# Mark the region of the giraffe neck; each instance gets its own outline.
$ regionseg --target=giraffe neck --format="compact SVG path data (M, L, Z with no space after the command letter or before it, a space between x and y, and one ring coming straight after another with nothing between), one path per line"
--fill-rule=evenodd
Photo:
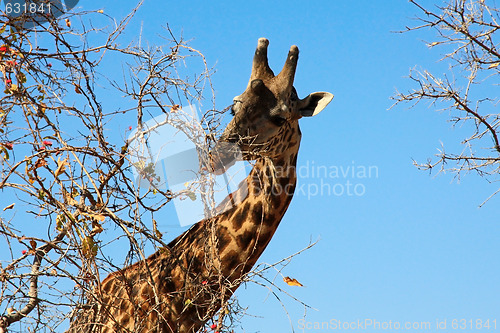
M159 326L166 332L197 332L207 320L215 315L225 300L229 298L242 282L241 277L251 269L270 241L289 205L296 185L296 162L300 139L300 131L298 125L288 128L287 141L279 143L273 142L272 145L281 144L287 147L279 156L258 159L249 175L237 191L232 195L241 197L240 203L212 218L201 221L171 242L168 251L158 251L146 259L109 275L102 283L101 287L104 297L104 303L113 307L102 307L102 314L110 328L119 325L138 331ZM144 313L144 308L155 309Z
M296 163L299 144L299 139L295 142L288 142L289 147L284 153L273 158L261 158L256 161L249 175L234 195L240 203L235 207L215 218L216 227L214 253L219 259L223 275L231 280L236 279L250 270L265 249L275 232L291 201L296 185Z

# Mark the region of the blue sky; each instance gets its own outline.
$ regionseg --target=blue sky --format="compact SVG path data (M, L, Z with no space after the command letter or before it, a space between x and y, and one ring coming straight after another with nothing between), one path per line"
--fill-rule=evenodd
M427 332L438 332L435 320L447 320L449 330L453 319L495 321L500 332L500 223L498 219L499 195L481 208L477 206L499 187L469 173L458 184L451 174L436 175L416 170L411 159L423 162L435 154L442 142L449 151L461 152L460 142L467 133L467 128L452 128L447 113L439 113L424 103L410 110L401 105L388 111L395 89L405 91L413 87L406 77L411 67L422 66L439 75L447 70L447 63L437 63L441 53L437 48L429 49L421 40L432 41L435 36L430 30L403 34L393 33L413 24L418 8L405 1L253 1L146 1L130 25L126 37L134 39L143 24L142 42L164 43L162 27L168 24L174 33L192 41L190 45L202 52L216 71L212 78L218 108L223 109L246 87L257 39L264 36L270 40L269 61L275 72L281 68L290 46L296 44L301 52L294 86L301 98L313 91L329 91L336 97L322 113L301 123L303 137L297 166L323 166L331 170L352 168L377 170L369 176L314 177L310 175L298 178L304 192L297 193L274 238L261 258L261 263L273 263L307 246L310 241L319 240L318 244L296 257L282 272L304 283L304 288L286 286L277 276L276 284L316 310L309 309L305 318L303 306L281 293L277 293L287 310L265 288L251 284L239 288L238 295L240 303L252 316L243 317L241 332L289 332L326 332L335 330L322 329L301 330L304 325L335 320L354 322L370 319L380 322L430 322L432 326ZM134 1L111 2L81 1L82 9L103 9L109 16L120 19L134 7ZM325 183L345 189L343 195L310 193ZM363 191L362 195L347 195L347 182ZM421 1L426 6L433 6L440 1ZM180 230L163 225L172 235ZM367 327L368 332L384 330Z

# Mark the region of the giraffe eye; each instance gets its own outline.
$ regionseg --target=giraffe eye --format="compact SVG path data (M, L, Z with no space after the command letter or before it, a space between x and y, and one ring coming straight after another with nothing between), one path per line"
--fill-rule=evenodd
M278 126L282 126L287 120L288 119L278 116L274 116L269 119L274 123L274 124Z

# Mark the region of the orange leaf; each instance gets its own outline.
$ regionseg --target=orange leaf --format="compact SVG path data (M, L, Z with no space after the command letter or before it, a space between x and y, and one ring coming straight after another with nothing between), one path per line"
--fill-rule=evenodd
M13 203L9 205L4 208L3 211L4 211L14 208L15 204L16 203Z
M296 286L303 287L303 285L294 278L293 279L287 276L288 277L284 277L283 280L284 282L291 286Z
M34 168L36 169L47 165L47 163L45 159L41 158L39 158L36 162Z

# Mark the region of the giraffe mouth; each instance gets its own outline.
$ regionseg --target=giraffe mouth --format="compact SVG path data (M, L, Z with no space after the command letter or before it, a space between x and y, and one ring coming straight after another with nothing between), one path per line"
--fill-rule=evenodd
M220 175L224 173L232 166L238 161L242 161L242 152L235 143L225 142L219 142L209 153L209 162L208 164L210 172L215 174Z

